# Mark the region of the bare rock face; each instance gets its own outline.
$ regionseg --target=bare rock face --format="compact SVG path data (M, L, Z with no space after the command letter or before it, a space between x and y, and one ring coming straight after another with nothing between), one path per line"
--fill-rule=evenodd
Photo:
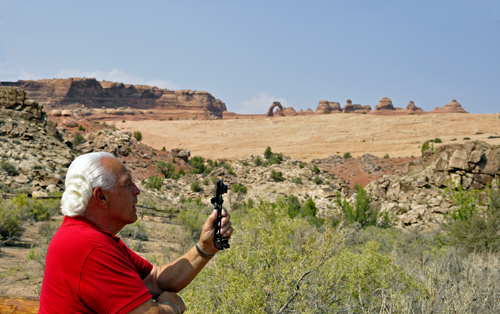
M297 115L297 114L296 110L292 107L285 107L283 110L283 114L286 116L293 116Z
M442 192L444 187L455 187L459 185L466 190L474 188L479 190L485 188L486 184L492 184L494 179L500 177L500 148L480 141L463 144L442 145L433 151L427 150L422 158L410 162L407 174L402 176L385 176L381 179L369 183L365 189L371 196L371 201L381 205L382 211L390 211L397 215L396 226L406 229L425 230L436 229L445 220L444 215L453 209L451 200L444 197Z
M271 117L275 115L278 116L283 116L283 108L280 102L273 102L273 103L270 108L269 108L267 113L267 117ZM278 108L274 114L273 111L273 110L276 108Z
M354 109L351 99L347 99L346 102L346 103L342 111L344 113L350 112L354 112Z
M394 107L392 103L391 99L387 98L388 97L383 97L376 106L375 109L376 110L394 110Z
M424 111L421 108L416 106L413 101L410 101L407 107L406 106L406 110L413 111L411 112L416 111Z
M0 87L0 115L5 116L9 116L15 118L19 118L30 121L31 120L38 121L42 121L42 106L36 102L30 99L26 99L26 94L24 90L13 87Z
M0 150L2 154L3 161L11 165L11 171L0 170L0 181L11 188L16 189L24 188L30 192L43 191L50 186L50 191L59 191L63 186L63 179L61 175L67 168L74 157L74 153L63 140L54 122L50 121L42 111L42 106L32 100L26 98L23 90L13 87L0 87Z
M318 106L315 112L317 114L336 113L342 112L341 111L340 104L337 102L330 102L326 100L321 100L320 102L319 100Z
M456 99L453 99L452 102L451 102L447 104L443 107L437 107L431 112L436 113L466 113L468 112L464 110L460 103L457 102Z
M104 81L100 82L95 79L69 78L67 79L50 79L26 81L20 80L16 82L0 82L0 86L10 86L22 88L31 99L45 104L47 108L64 107L72 107L84 105L90 108L113 108L119 106L125 106L140 109L146 109L159 108L173 110L186 110L200 112L222 117L222 112L227 110L224 103L207 92L187 90L173 91L145 85L129 85Z

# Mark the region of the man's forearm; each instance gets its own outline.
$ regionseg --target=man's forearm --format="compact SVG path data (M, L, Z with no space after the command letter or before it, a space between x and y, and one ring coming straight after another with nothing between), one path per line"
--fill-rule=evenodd
M161 291L166 291L179 292L191 282L209 261L199 255L195 247L193 247L188 252L178 259L171 263L161 266L157 268L156 281Z

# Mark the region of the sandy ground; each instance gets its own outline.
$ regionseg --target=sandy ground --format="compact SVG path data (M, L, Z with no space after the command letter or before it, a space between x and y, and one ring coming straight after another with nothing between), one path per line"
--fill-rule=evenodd
M114 122L117 128L126 131L142 131L144 143L157 149L190 148L192 156L202 156L206 158L224 158L232 160L254 154L262 154L268 145L274 151L307 161L317 158L324 158L333 154L349 152L355 157L368 153L381 157L388 153L392 157L420 156L420 146L424 141L438 137L445 143L462 143L467 141L462 139L467 136L472 140L482 140L492 144L500 145L500 138L488 139L489 136L498 136L500 132L500 119L498 114L437 114L394 116L380 116L357 114L332 114L324 115L264 118L258 119L190 120L160 120Z

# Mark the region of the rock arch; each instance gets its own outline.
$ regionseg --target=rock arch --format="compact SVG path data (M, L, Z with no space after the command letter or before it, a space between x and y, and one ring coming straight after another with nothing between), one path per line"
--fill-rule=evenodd
M273 103L269 109L267 113L267 117L271 117L274 116L273 112L274 108L278 107L280 113L277 114L279 115L283 115L283 110L284 110L280 102L273 102Z

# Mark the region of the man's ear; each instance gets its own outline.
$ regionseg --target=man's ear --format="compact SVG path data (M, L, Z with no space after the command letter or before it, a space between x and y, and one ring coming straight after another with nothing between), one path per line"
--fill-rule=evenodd
M93 198L99 206L103 208L107 208L108 206L108 197L105 192L101 187L98 187L93 190L93 194L92 196Z

